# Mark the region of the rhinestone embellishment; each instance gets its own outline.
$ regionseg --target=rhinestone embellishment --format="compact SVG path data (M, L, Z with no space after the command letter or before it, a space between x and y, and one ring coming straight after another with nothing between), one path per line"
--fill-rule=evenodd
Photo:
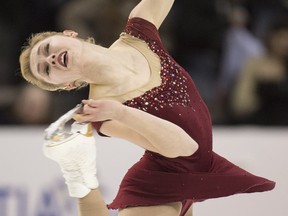
M153 52L159 56L160 60L161 68L160 75L162 82L160 86L151 89L147 91L142 95L133 99L129 100L123 104L146 111L151 108L157 110L161 109L168 105L172 108L174 104L186 106L190 103L189 95L187 92L187 77L181 73L182 68L180 67L161 45L161 43L157 41L149 39L143 34L134 29L132 23L132 28L129 26L127 26L124 32L125 33L142 40L145 41L148 46Z

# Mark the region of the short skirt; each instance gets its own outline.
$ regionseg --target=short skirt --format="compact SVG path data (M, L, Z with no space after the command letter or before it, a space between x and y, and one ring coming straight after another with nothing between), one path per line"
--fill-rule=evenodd
M141 206L149 206L181 201L183 204L182 216L194 202L198 202L213 198L225 197L228 196L241 193L245 193L262 192L272 190L275 186L275 182L269 180L252 174L244 170L230 162L226 159L213 152L210 170L206 172L195 172L191 171L187 172L169 172L159 170L159 167L153 167L153 157L150 153L146 152L139 162L138 162L130 168L122 180L118 193L112 203L107 206L111 209L114 209Z

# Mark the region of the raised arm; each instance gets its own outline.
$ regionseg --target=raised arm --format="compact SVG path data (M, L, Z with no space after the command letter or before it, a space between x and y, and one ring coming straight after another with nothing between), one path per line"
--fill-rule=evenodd
M157 28L158 29L159 28L169 12L174 2L174 0L142 0L131 12L129 16L129 18L138 17L145 19L154 24Z

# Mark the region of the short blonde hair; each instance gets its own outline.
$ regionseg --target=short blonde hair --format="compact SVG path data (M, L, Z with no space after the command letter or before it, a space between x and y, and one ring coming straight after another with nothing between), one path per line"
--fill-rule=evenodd
M26 44L22 47L22 51L19 58L21 73L24 79L32 84L37 86L42 89L50 91L63 90L64 86L60 84L52 84L38 78L32 73L30 65L30 55L33 48L36 44L45 39L52 36L57 35L62 35L64 34L60 32L49 31L45 32L41 32L36 34L31 35L31 37L27 40ZM80 85L76 88L80 88L83 87L87 85L87 83L83 82L81 83L78 84ZM95 43L93 38L89 38L85 41L92 43Z

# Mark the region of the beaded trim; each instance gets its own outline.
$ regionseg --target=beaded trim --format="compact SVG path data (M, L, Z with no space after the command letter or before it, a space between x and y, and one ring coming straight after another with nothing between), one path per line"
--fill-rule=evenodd
M171 108L175 104L184 106L188 105L190 101L186 82L188 78L181 73L181 68L169 54L162 48L161 43L155 40L148 38L143 34L139 31L130 26L127 26L123 33L142 40L145 41L148 46L154 53L158 55L160 59L161 69L160 74L162 82L160 86L151 89L147 91L142 95L133 99L129 100L123 104L146 111L150 108L157 110L164 108L165 105L169 105Z

